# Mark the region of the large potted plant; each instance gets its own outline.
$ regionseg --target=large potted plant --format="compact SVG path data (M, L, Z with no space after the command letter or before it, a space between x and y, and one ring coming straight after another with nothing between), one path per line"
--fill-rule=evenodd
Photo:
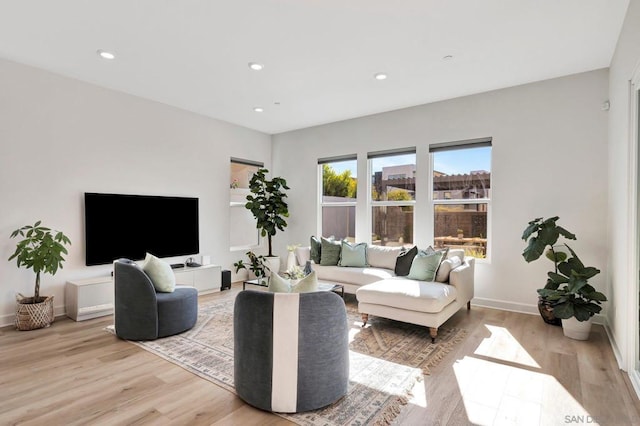
M562 246L556 247L559 238L563 237L567 239L576 240L575 235L557 224L559 217L555 216L547 219L537 218L529 222L523 233L521 238L527 243L527 247L523 251L522 255L527 263L534 261L540 258L544 252L546 258L554 262L554 273L558 274L558 267L559 263L567 259L567 255L561 248ZM555 317L551 303L547 298L540 295L538 302L538 309L544 321L549 324L561 326L560 318ZM544 289L557 289L558 287L548 278Z
M15 324L19 330L31 330L50 326L54 319L53 302L53 296L40 297L41 272L53 275L61 268L65 259L63 255L68 253L65 245L71 245L69 238L62 233L41 225L41 221L37 221L34 225L24 226L12 232L11 238L23 237L18 243L15 251L8 260L16 259L17 266L32 269L36 273L34 295L30 297L19 296L17 300Z
M527 262L538 259L543 254L554 263L554 270L547 273L548 278L545 287L537 290L539 297L552 311L554 321L561 320L564 334L569 337L581 340L588 338L593 316L601 311L601 303L608 299L587 282L601 271L598 268L585 266L571 247L567 243L556 244L560 236L570 239L575 240L575 235L555 223L560 218L556 216L548 219L537 218L529 223L522 236L523 240L528 241L528 245L522 254ZM546 322L545 314L541 308L541 313Z
M280 177L275 177L271 179L267 179L268 170L264 168L260 168L250 179L249 186L251 194L247 195L245 207L251 211L257 222L256 226L260 231L262 237L267 237L268 241L268 256L270 263L270 269L277 272L279 269L279 258L273 255L272 248L272 237L276 234L278 230L283 231L287 225L285 218L289 216L288 205L285 200L287 194L283 191L289 189L286 180Z

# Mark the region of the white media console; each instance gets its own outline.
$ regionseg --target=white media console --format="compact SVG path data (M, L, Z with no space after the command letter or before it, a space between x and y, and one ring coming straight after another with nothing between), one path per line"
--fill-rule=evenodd
M114 297L113 276L101 277L69 281L65 285L65 307L67 316L77 321L81 321L89 319L112 314L114 307ZM189 267L174 269L177 284L193 286L198 290L199 294L207 294L221 289L221 266L212 264L195 267Z

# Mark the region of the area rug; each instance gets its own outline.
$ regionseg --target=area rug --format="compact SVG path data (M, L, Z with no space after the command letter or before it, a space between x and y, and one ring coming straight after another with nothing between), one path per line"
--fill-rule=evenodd
M409 400L413 386L459 342L466 336L466 330L440 327L436 343L431 343L427 328L374 317L364 329L355 302L351 295L345 295L350 329L350 372L348 394L337 402L325 408L305 413L278 415L300 425L319 426L374 425L386 425L392 422ZM178 335L151 341L133 343L199 376L235 393L233 378L233 299L200 301L197 323L193 329Z

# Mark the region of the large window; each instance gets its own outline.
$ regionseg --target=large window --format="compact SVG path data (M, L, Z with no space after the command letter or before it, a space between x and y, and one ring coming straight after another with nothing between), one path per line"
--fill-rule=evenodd
M333 236L337 239L347 239L351 241L355 241L355 217L357 190L357 164L355 156L318 160L319 172L322 179L321 197L321 207L322 227L321 232L323 236Z
M432 199L434 212L434 244L438 247L464 248L467 255L484 258L487 253L488 217L491 195L491 140L482 140L456 144L448 144L434 145L430 147L433 167L433 195Z
M259 232L256 227L256 223L251 211L245 208L246 200L246 196L250 193L249 186L249 182L254 173L259 169L263 167L263 163L246 160L231 158L229 186L230 190L229 228L230 242L230 250L243 250L257 247L260 243L259 236Z
M368 154L371 177L371 191L370 198L372 229L371 244L390 246L412 246L414 241L414 219L416 158L415 149L399 151L372 153Z

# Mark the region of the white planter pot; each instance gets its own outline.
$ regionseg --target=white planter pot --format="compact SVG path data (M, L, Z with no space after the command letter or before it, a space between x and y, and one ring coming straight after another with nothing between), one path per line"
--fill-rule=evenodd
M563 332L565 336L577 340L588 340L592 324L592 317L587 321L579 321L574 317L567 319L562 319Z
M280 269L280 259L277 255L272 257L266 257L266 261L268 268L269 266L270 271L267 271L267 276L270 276L270 273L275 272L273 273L278 273Z

